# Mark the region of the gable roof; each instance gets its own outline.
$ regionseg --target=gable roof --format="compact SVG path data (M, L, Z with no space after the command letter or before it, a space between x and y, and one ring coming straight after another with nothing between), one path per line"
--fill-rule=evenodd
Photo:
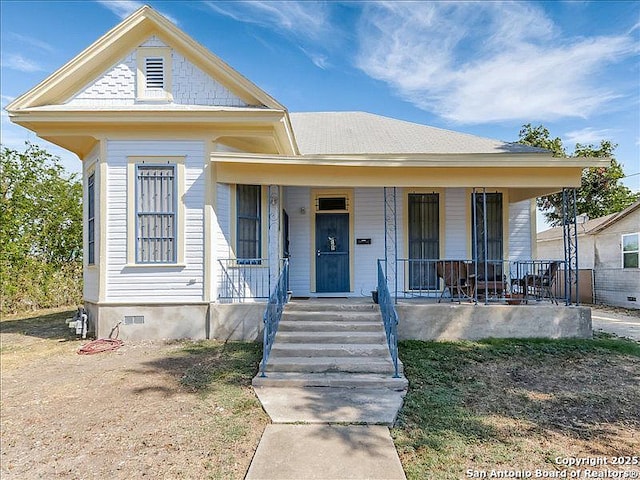
M621 220L639 208L640 208L640 199L621 211L593 219L588 220L583 223L578 223L578 235L593 235L605 229L615 223ZM554 227L537 234L537 241L549 241L561 239L563 238L563 228L561 227Z
M102 73L130 51L136 48L149 36L155 35L218 81L250 106L281 110L287 110L280 103L208 50L183 32L172 23L150 7L145 5L132 14L39 84L9 104L6 108L10 113L35 107L61 104Z
M399 153L414 154L460 154L533 153L551 154L548 150L456 132L364 112L317 112L295 113L291 112L290 117L295 137L301 154L305 155L324 154L394 154Z

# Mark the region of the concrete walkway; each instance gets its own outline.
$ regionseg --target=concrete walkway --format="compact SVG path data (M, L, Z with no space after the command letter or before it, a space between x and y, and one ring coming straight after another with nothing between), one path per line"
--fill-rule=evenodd
M606 332L615 334L619 336L630 338L640 342L640 312L626 312L622 310L599 307L592 307L592 322L594 331L600 330Z
M302 479L315 480L349 480L374 479L385 480L406 479L392 440L388 428L382 426L366 425L291 425L275 424L267 426L246 477L247 480L298 480Z
M338 388L332 387L292 388L253 387L265 410L274 423L299 423L318 424L341 423L370 424L392 426L401 407L405 393L382 388Z
M274 424L268 425L262 437L246 476L246 480L311 479L326 480L362 480L366 479L407 480L386 424L392 425L402 404L405 391L396 391L386 388L294 387L253 387L257 395Z

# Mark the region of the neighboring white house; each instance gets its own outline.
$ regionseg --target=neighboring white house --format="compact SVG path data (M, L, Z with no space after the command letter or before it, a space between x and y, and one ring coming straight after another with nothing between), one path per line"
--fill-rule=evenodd
M146 5L119 24L57 71L6 107L11 121L34 131L41 137L77 154L83 163L84 193L84 296L91 323L100 337L121 321L122 337L256 338L264 303L280 274L283 257L290 261L289 287L294 296L362 296L377 288L378 274L377 259L387 258L394 271L394 291L439 290L432 263L426 271L411 268L412 262L479 257L508 262L535 258L535 197L579 185L583 167L607 165L607 159L557 159L545 150L425 126L362 112L321 112L293 113ZM488 228L478 228L477 213Z
M640 201L636 201L632 205L617 213L594 219L578 221L579 261L579 269L593 270L594 303L640 309L640 277L639 258L640 230ZM563 239L561 226L538 233L537 241L537 254L540 259L555 258L563 252Z

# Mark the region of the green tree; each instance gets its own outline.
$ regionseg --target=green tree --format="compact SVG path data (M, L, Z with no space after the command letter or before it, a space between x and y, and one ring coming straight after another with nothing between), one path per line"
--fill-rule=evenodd
M20 310L26 307L36 308L62 305L77 302L81 286L82 221L82 185L75 175L67 175L59 159L37 145L27 143L23 152L4 147L0 148L0 256L3 312Z
M572 155L567 155L564 145L559 137L552 138L549 130L542 125L534 126L527 124L520 129L518 142L526 145L543 148L550 150L554 157L598 157L611 159L609 167L592 167L584 169L582 173L581 185L577 191L577 214L586 214L590 218L596 218L620 211L627 207L640 198L640 193L634 193L619 182L624 176L622 167L614 157L614 152L617 145L608 140L602 140L598 146L577 144ZM553 226L559 226L562 221L562 193L558 193L539 198L537 204L548 222Z

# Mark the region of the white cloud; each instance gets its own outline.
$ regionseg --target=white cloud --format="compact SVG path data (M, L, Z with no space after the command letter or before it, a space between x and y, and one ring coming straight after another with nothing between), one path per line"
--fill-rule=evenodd
M248 23L264 27L286 36L292 37L299 45L300 50L319 68L326 69L330 67L329 57L320 51L335 44L342 34L335 27L330 20L330 5L326 3L314 2L280 1L258 1L251 0L230 2L208 1L204 3L215 13L229 17L237 21Z
M321 53L309 51L301 47L301 51L319 68L325 70L331 66L327 55Z
M132 0L97 0L97 2L108 9L116 15L122 19L123 19L130 15L144 5L144 3Z
M100 4L108 9L117 16L122 19L126 18L137 10L145 5L145 3L133 0L95 0ZM159 12L165 17L175 24L179 22L173 17L163 12Z
M12 32L7 34L8 38L12 39L35 48L52 54L55 50L51 45L45 42L32 37Z
M615 129L597 129L590 127L568 132L564 134L564 143L574 145L577 143L584 144L598 144L602 140L611 140L616 131Z
M8 68L10 69L28 73L43 71L44 69L42 66L33 61L26 58L19 54L3 54L1 63L2 67Z
M588 39L565 40L539 7L520 2L512 3L441 2L417 3L367 3L358 28L359 46L356 63L365 73L388 84L402 97L419 107L458 123L480 123L509 120L548 120L566 117L586 117L617 96L614 91L597 83L593 78L604 66L634 53L638 48L632 38L625 36L596 37Z
M276 27L284 32L290 33L301 38L318 39L326 34L332 27L329 21L329 10L327 4L314 2L278 1L264 1L250 0L229 2L209 1L204 2L210 9L219 14L227 16L235 20L271 28Z

